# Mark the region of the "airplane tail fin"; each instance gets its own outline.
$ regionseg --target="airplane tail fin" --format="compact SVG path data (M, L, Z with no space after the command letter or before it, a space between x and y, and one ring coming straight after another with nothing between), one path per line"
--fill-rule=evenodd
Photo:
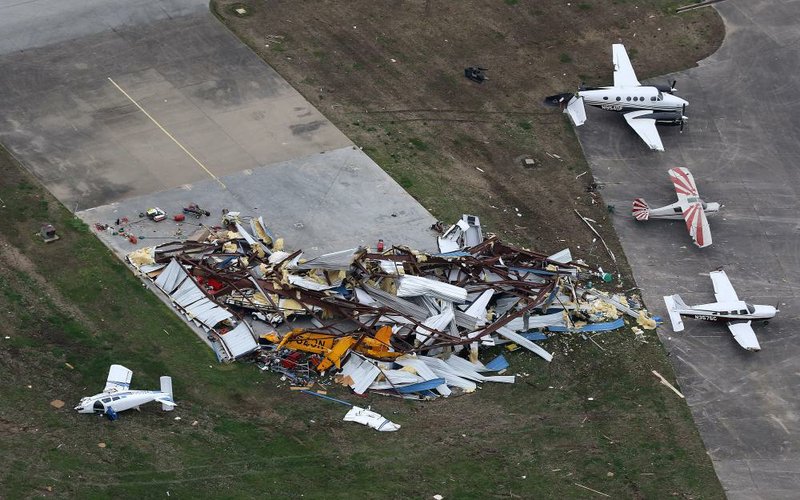
M162 401L162 411L172 411L175 405L173 401L173 396L172 381L171 377L167 376L160 377L161 392L168 394L168 400Z
M637 198L633 200L632 207L632 214L635 219L642 221L649 219L650 212L650 208L646 201L642 198Z
M678 294L663 297L665 302L672 326L674 332L678 332L683 331L684 325L681 317L677 310L679 308L688 308L686 305Z

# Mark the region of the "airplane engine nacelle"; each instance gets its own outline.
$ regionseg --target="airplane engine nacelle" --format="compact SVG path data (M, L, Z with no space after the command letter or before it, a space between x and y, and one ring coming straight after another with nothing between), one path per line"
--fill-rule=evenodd
M686 119L681 113L677 112L655 112L638 118L651 118L655 120L657 124L662 125L675 126L679 126L683 124Z

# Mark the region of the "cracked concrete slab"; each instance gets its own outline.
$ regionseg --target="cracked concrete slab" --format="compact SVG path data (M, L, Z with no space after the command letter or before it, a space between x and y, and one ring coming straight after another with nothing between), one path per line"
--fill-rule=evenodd
M219 223L220 209L240 210L246 215L262 215L290 247L318 253L360 245L373 245L378 239L432 249L434 241L427 230L434 218L296 91L208 12L207 0L41 0L34 2L0 1L0 140L58 199L88 222L112 222L119 216L134 218L153 205L174 213L193 201L214 211L213 225ZM174 237L175 224L144 228L139 246ZM134 248L125 238L101 236L120 255Z

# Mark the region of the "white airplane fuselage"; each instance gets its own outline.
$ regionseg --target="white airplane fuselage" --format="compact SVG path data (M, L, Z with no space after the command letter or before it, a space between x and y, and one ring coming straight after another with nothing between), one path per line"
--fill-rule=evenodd
M137 408L141 405L151 402L158 398L172 398L171 394L160 391L132 390L126 390L122 391L110 391L101 393L91 396L82 398L79 403L74 409L81 413L105 413L108 408L112 408L115 412L120 412L133 408Z
M672 204L657 208L649 208L649 219L683 220L683 207L680 201ZM702 204L704 213L708 216L715 215L719 210L721 206L719 203L713 202L706 203L698 198L687 197L687 203L693 203L698 201Z
M735 302L723 302L713 303L684 307L677 307L674 311L683 316L708 321L728 321L767 320L776 316L777 310L775 307L766 305L755 305L749 304L743 301Z
M687 118L683 115L684 106L688 106L688 101L667 92L661 92L658 88L651 86L614 87L610 86L584 89L579 91L577 95L582 96L585 104L611 111L626 112L641 110L651 110L655 113L653 117L658 122L678 125Z

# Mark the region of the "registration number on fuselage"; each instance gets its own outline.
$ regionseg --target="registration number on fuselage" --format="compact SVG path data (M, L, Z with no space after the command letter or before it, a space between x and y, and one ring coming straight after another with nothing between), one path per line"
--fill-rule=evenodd
M623 109L623 105L621 104L602 104L600 107L605 110L617 111L621 111Z
M710 321L718 321L720 318L718 316L708 315L695 315L694 317L697 319L701 320Z

